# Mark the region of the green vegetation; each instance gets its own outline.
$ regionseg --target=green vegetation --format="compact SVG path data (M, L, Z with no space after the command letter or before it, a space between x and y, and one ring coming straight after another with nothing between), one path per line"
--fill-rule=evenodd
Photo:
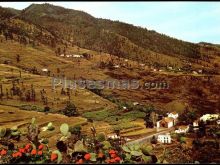
M35 105L29 104L24 104L26 105L22 105L19 107L22 111L23 110L33 111L44 112L44 109Z
M132 111L121 114L121 110L100 110L102 111L87 112L82 115L83 117L94 120L99 121L105 121L111 123L109 124L114 124L118 121L115 120L117 120L121 122L126 121L128 122L133 121L139 118L143 118L145 117L145 113L144 112L136 111Z

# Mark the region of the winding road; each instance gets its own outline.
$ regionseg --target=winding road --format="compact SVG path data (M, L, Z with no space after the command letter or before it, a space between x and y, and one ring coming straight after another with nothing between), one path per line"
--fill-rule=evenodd
M154 135L156 137L161 134L165 134L170 132L175 129L173 128L175 127L170 127L172 128L167 128L164 130L159 131L154 133L151 133L151 134L139 139L134 140L126 143L126 144L130 145L131 144L139 143L140 144L146 142L150 142L151 139Z

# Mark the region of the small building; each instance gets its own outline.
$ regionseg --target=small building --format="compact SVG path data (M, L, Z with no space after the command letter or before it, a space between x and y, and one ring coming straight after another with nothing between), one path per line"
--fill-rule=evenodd
M192 73L197 75L198 73L195 71L192 72Z
M118 139L120 137L115 134L113 134L111 135L106 136L111 139Z
M174 111L172 112L167 114L169 118L170 117L171 117L175 120L179 117L178 113Z
M201 69L197 71L199 72L198 73L202 74L203 72L203 70Z
M42 72L48 72L48 69L44 68L43 67Z
M164 143L167 144L165 143L170 144L171 142L171 137L169 133L166 134L158 135L157 141L163 143Z
M189 130L189 125L185 126L184 124L183 126L179 126L178 129L175 130L175 133L187 133Z
M137 102L133 102L134 107L135 106L140 104Z
M71 56L74 58L82 58L84 56L81 55L75 54Z
M169 70L173 70L173 68L169 66L168 68Z
M210 121L217 120L219 116L218 114L207 114L203 115L201 118L200 116L200 121L207 122L205 121Z
M161 119L163 120L157 121L156 125L157 123L157 128L163 127L168 128L170 128L174 126L174 118L170 117L164 117L166 118Z
M198 129L199 125L199 120L195 120L193 123L193 130L198 130L199 128Z
M59 55L62 57L65 57L65 55L63 54Z
M121 66L117 65L112 66L115 68L121 68L119 67Z
M72 57L72 55L66 55L67 59L68 58Z
M125 110L128 108L125 106L121 107Z
M217 120L216 122L219 126L220 124L220 120Z

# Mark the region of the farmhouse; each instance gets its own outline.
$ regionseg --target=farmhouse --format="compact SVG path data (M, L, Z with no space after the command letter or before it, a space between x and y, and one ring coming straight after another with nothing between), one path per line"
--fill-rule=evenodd
M198 130L199 123L198 125L199 120L195 120L193 123L193 127L195 127L192 129L197 130Z
M118 139L120 137L115 134L113 134L111 135L106 136L111 139Z
M174 68L169 66L168 69L170 70L174 70L172 69Z
M75 54L71 56L74 58L82 58L84 56L81 55Z
M137 102L133 102L134 107L135 106L140 104Z
M198 73L195 71L192 72L192 73L197 75Z
M67 58L72 57L72 55L66 55Z
M175 130L175 133L187 133L189 129L189 128L188 124L187 126L183 125L184 126L179 126L178 129Z
M119 67L121 66L117 65L112 66L115 68L121 68Z
M175 126L178 116L179 116L178 113L174 111L175 112L168 113L168 117L170 117L174 119L174 124Z
M219 116L218 114L207 114L203 115L201 118L200 116L200 121L204 121L203 122L216 120L220 117Z
M48 69L44 68L43 67L42 72L48 72Z
M169 118L170 117L172 117L175 121L177 119L179 115L178 114L178 113L174 111L175 112L172 112L167 114Z
M163 143L171 143L171 137L169 133L161 135L158 135L157 141Z
M174 126L174 118L170 117L164 117L166 118L161 119L163 120L157 121L157 128L163 127L170 128Z
M197 71L201 74L203 73L203 70L201 69Z

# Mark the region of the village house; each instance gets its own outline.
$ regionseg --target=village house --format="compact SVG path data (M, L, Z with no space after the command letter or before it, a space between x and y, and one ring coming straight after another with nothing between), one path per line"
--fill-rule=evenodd
M125 106L121 107L125 110L128 108Z
M72 55L66 55L67 58L72 57Z
M204 121L203 122L216 120L220 117L219 116L218 114L207 114L203 115L201 118L200 116L200 121Z
M175 130L175 133L187 133L189 130L189 125L185 126L184 124L183 126L179 126L178 129Z
M203 70L201 69L197 71L199 72L198 73L202 74L203 72Z
M115 68L121 68L119 67L121 66L117 65L112 66Z
M167 114L169 118L170 117L174 119L174 125L175 125L178 117L179 117L178 113L174 111L174 112L169 113Z
M164 117L162 120L158 121L157 121L156 125L157 123L157 128L163 127L168 128L170 128L174 126L174 118L170 117Z
M71 56L74 58L82 58L84 56L81 55L75 54Z
M174 70L172 69L174 68L169 66L168 69L170 70Z
M108 135L107 138L114 139L118 139L120 137L115 134L111 134L113 135Z
M195 71L192 72L192 73L197 75L198 73Z
M137 102L133 102L134 107L135 106L140 104Z
M157 141L163 143L169 143L167 144L171 143L171 137L169 133L161 135L158 135Z
M175 112L172 112L167 114L168 116L169 117L175 118L173 119L175 120L179 117L178 113L174 111Z
M192 129L197 130L199 125L199 123L198 125L199 121L200 120L196 120L193 122L193 126L194 128Z
M43 67L42 72L48 72L48 69L44 68Z

